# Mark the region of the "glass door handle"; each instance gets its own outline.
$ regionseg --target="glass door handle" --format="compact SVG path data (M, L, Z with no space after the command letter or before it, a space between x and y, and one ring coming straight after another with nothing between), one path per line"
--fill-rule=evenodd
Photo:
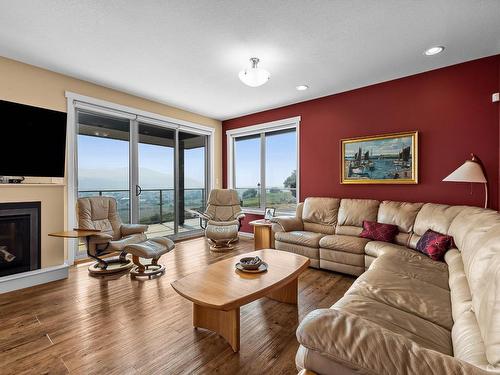
M136 185L136 196L139 196L142 192L142 188L138 185Z

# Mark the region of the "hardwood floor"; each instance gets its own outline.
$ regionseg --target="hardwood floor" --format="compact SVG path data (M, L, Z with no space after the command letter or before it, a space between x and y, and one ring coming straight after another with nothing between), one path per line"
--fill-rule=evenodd
M72 268L68 279L0 295L0 374L180 374L296 374L294 357L298 346L295 335L298 322L308 313L316 308L327 308L343 295L355 278L310 268L299 277L299 307L263 298L241 307L241 351L235 354L225 340L213 332L192 328L192 304L174 291L170 285L171 282L206 265L236 254L253 251L253 240L241 239L234 251L228 254L210 253L204 237L177 243L175 250L161 258L160 263L166 265L166 274L159 278L143 281L131 280L128 274L104 278L95 278L88 275L86 263Z

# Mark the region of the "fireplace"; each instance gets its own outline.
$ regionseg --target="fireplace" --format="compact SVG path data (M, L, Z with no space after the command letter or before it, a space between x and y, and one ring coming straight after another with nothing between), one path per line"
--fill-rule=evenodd
M40 237L41 233L40 220L41 202L21 202L19 203L0 203L0 277L38 269L41 267L41 254Z

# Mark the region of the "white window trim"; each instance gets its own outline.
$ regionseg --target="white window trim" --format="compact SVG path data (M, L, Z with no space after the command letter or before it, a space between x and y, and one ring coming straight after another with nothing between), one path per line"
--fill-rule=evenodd
M77 228L76 213L77 191L77 182L78 178L77 169L77 139L76 118L75 114L77 109L86 109L97 113L106 114L138 121L142 121L154 124L163 124L167 123L170 128L178 129L180 131L189 131L209 136L209 150L208 154L209 176L209 191L215 187L215 129L210 127L184 120L174 118L103 100L83 95L68 91L66 91L65 95L67 103L67 156L66 167L67 189L67 228ZM78 240L69 240L67 244L66 262L69 266L74 264Z
M296 175L297 179L296 184L296 192L297 202L299 202L300 192L300 126L301 116L298 116L244 127L236 129L226 130L227 142L227 184L228 188L234 188L234 139L238 137L259 134L266 132L296 128L296 134L297 166ZM264 214L264 208L243 208L243 212L253 214ZM286 215L286 212L279 213Z

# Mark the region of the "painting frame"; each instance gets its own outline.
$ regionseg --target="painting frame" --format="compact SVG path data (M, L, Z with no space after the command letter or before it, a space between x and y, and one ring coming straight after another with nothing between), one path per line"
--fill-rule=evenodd
M340 144L341 154L340 183L343 184L418 184L418 131L405 131L407 132L391 133L378 135L341 139ZM401 138L407 138L411 138L410 146L411 164L411 178L351 178L346 173L347 168L346 145L366 142L379 141Z

